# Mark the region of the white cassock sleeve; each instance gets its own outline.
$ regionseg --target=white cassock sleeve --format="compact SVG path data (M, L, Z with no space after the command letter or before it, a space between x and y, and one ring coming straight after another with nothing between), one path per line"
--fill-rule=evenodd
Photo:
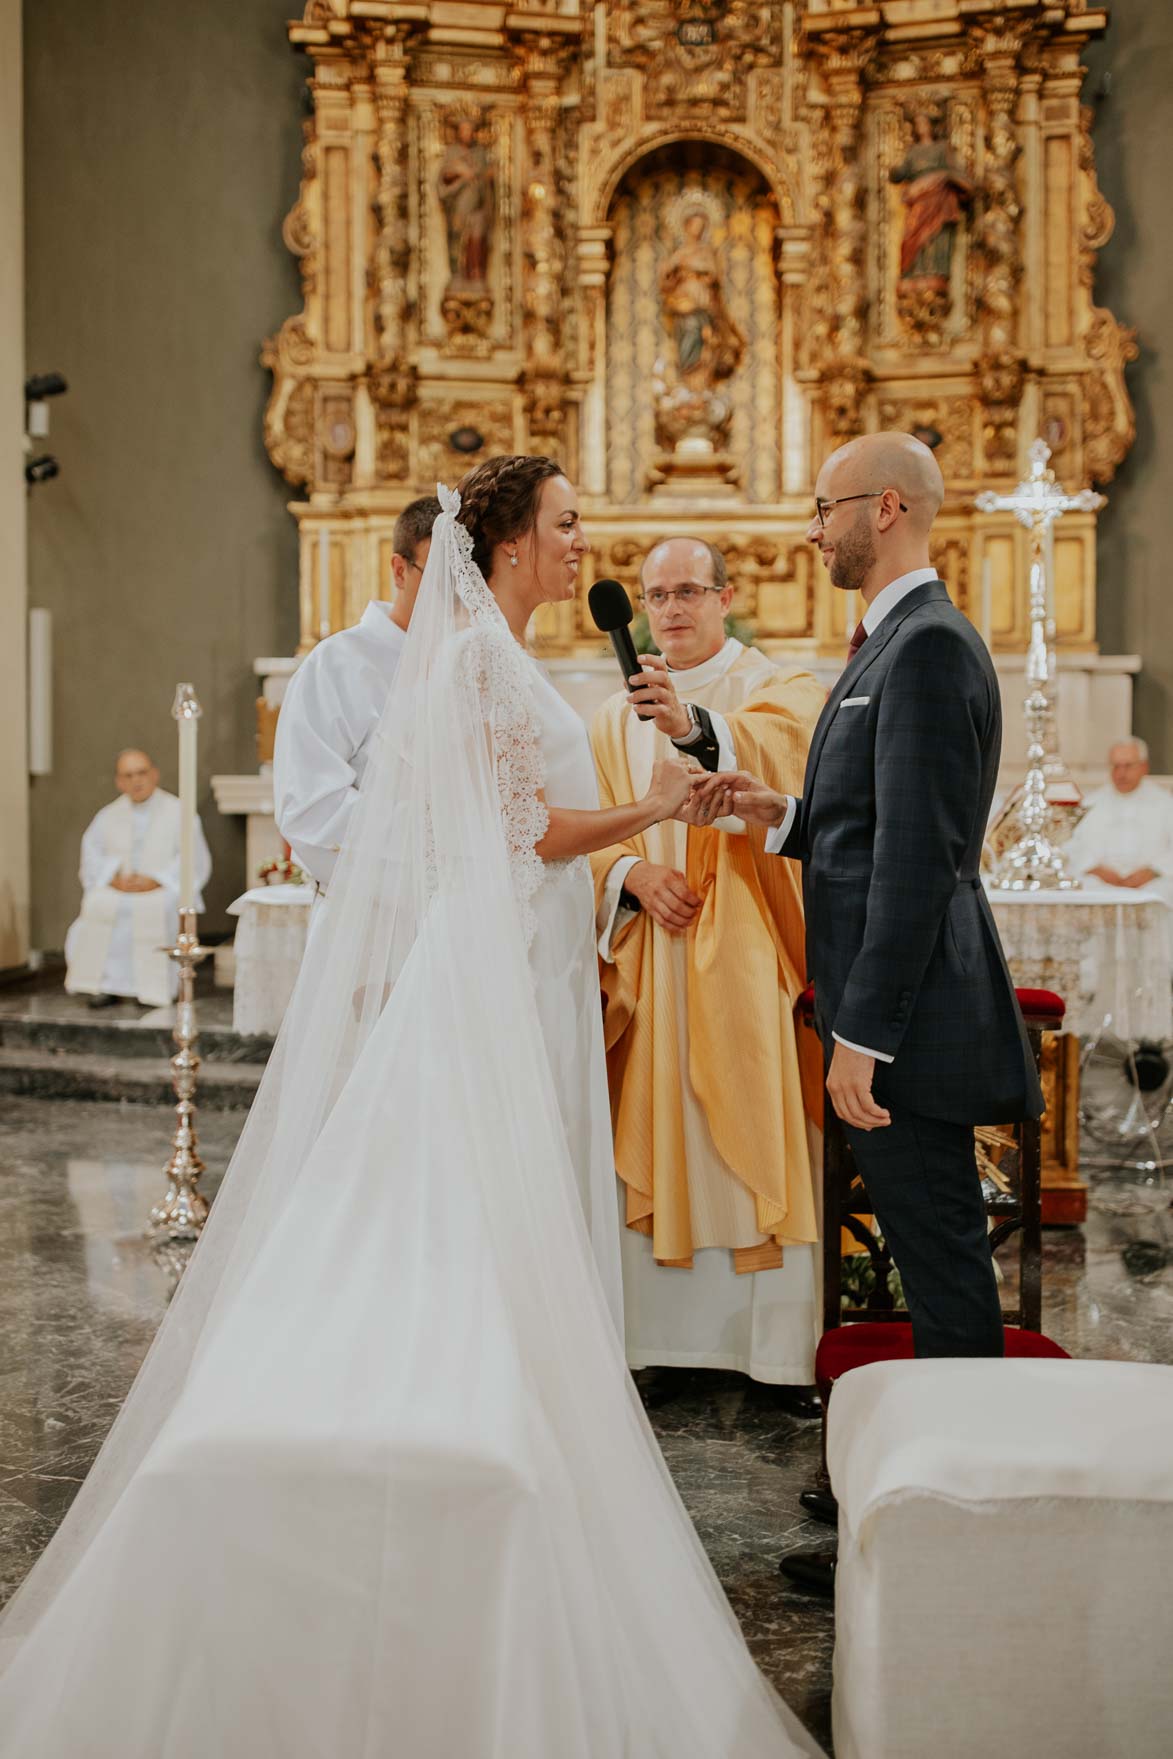
M120 860L117 854L107 854L101 821L102 815L100 811L90 823L83 835L81 846L80 878L83 894L109 885L118 872Z
M273 770L274 814L280 834L289 843L298 862L324 888L328 885L358 802L357 773L352 761L370 730L371 716L360 676L351 677L351 690L344 695L329 663L315 663L312 653L288 684L278 721Z

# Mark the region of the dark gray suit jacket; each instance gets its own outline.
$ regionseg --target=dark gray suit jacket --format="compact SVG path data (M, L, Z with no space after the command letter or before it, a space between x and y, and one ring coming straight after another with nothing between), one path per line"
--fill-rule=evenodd
M944 583L935 580L912 589L884 619L847 666L832 691L813 735L801 799L783 853L802 860L809 974L815 981L817 1024L828 1052L833 1035L895 1058L876 1065L874 1091L880 1103L961 1123L998 1123L1042 1114L1043 1102L1013 985L979 874L980 856L997 775L1001 736L1000 696L995 672L982 638L951 602Z

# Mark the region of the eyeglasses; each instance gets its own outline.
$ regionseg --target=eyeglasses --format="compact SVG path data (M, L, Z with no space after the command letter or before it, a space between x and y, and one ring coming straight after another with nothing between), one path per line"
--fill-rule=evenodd
M699 605L705 594L711 592L721 592L720 588L689 585L673 590L656 589L637 595L640 604L650 610L661 611L674 599L686 607Z
M887 490L865 492L831 499L817 498L815 503L817 519L821 528L825 527L825 520L828 513L834 509L837 505L866 498L877 498L887 492ZM898 502L900 512L908 512L908 507L902 502Z

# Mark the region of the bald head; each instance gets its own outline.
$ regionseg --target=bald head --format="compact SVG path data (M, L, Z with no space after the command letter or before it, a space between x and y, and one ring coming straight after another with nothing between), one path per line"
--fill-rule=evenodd
M158 784L160 774L147 753L137 748L127 748L119 753L116 761L115 780L119 792L125 794L136 804L141 804L150 798Z
M860 592L868 603L884 586L908 572L929 566L928 544L931 527L944 498L944 481L932 450L909 433L891 431L856 437L832 453L817 474L816 499L829 505L821 522L817 515L808 528L808 537L820 547L834 586Z
M861 436L845 444L828 458L818 480L833 479L836 486L824 497L830 499L840 494L893 487L908 510L909 523L913 523L927 535L944 499L944 480L932 450L908 432L889 431Z
M651 636L671 666L682 670L700 665L720 651L725 641L724 620L731 605L733 590L728 583L724 557L715 547L700 539L678 535L661 541L648 554L641 570L641 583Z

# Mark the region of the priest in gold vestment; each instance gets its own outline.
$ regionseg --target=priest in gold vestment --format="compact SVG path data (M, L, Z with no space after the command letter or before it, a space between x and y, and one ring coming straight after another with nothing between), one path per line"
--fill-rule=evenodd
M728 1368L780 1386L810 1383L818 1328L814 1164L823 1075L819 1047L793 1016L805 980L800 879L796 864L770 859L758 828L722 820L737 835L667 821L591 857L595 878L608 1065L620 1190L627 1345L631 1367ZM652 549L640 578L651 630L663 657L647 656L645 686L607 700L594 719L592 740L603 806L629 801L645 792L654 759L705 741L716 745L719 768L765 766L780 790L798 791L823 692L809 672L783 668L724 633L732 593L721 554L699 540L673 537ZM656 718L639 721L636 703Z

